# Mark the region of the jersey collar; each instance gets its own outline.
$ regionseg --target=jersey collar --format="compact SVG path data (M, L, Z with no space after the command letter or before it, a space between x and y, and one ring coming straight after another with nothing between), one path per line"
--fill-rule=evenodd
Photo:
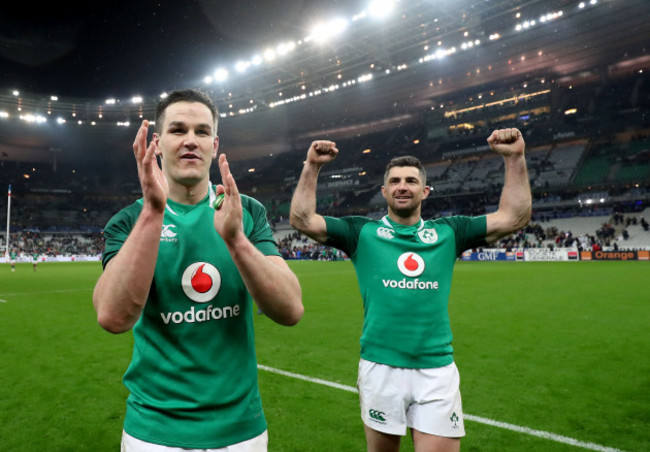
M209 194L209 203L208 205L212 206L214 203L216 199L216 190L215 188L209 180L208 196ZM178 217L178 213L174 211L174 210L170 205L168 201L166 204L166 210L167 210L172 214Z
M397 225L401 227L412 227L416 225L408 226L402 225L398 223L396 223L387 216L389 215L385 215L382 219L382 222L388 226L389 227L394 229L394 226ZM424 222L422 218L420 218L420 220L418 224L417 225L417 230L419 231L423 229L424 227Z

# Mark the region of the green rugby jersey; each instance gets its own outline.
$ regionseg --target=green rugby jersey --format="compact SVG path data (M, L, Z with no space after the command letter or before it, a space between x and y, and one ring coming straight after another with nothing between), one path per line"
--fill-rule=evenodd
M220 448L252 438L262 433L267 428L258 387L253 325L253 302L223 241L214 228L213 219L214 212L207 197L193 206L168 201L165 213L154 277L148 299L141 317L133 328L134 344L132 360L124 376L124 383L130 392L123 429L131 435L145 441L169 446L189 448ZM265 255L279 255L263 206L253 199L242 194L243 228L250 241ZM105 228L106 249L103 258L103 266L118 252L134 225L142 209L142 199L115 214Z
M451 286L453 267L458 256L465 250L485 243L486 229L486 216L474 217L456 216L426 221L421 220L413 226L406 226L393 222L387 215L379 221L354 216L338 218L325 217L328 237L326 244L340 249L350 256L356 271L364 307L364 320L361 341L361 357L366 360L398 367L411 368L432 368L445 366L453 362L452 335L448 313L448 303Z

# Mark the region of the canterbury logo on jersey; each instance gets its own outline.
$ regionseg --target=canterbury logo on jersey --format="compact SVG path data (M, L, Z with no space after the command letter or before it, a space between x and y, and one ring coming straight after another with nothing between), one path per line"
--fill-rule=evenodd
M399 256L397 260L397 266L400 272L407 277L412 278L422 275L425 269L425 261L420 255L414 252L406 252ZM404 278L401 280L381 279L385 288L393 288L419 290L437 290L440 284L436 281L421 281L418 279L410 279Z
M206 303L212 301L217 295L221 286L221 275L217 268L211 264L206 262L197 262L188 266L181 277L181 282L182 288L186 296L195 303ZM161 313L162 320L166 324L172 322L177 324L182 323L193 323L225 319L239 316L241 310L240 305L236 304L231 306L218 307L209 305L204 309L197 310L195 306L191 306L189 310Z
M376 231L378 236L387 239L393 239L394 237L394 230L390 228L384 227L378 227Z
M161 242L176 242L179 240L176 238L177 234L177 233L172 230L176 227L176 226L172 224L170 225L163 225L163 228L161 232Z

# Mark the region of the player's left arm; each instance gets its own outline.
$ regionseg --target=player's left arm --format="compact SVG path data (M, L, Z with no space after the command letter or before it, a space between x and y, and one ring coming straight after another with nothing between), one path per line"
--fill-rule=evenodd
M491 243L524 227L530 220L532 201L530 186L525 157L525 145L523 137L519 129L507 129L495 130L487 140L492 150L502 155L504 159L505 173L505 178L498 209L497 211L486 216L487 220L486 241Z
M217 195L224 193L225 197L221 207L215 211L214 223L217 231L223 239L240 274L248 290L265 315L280 324L289 326L297 323L303 315L304 311L300 284L296 276L281 256L266 256L261 253L246 236L242 227L243 211L239 192L229 168L225 155L221 155L219 159L219 166L223 184L217 187Z

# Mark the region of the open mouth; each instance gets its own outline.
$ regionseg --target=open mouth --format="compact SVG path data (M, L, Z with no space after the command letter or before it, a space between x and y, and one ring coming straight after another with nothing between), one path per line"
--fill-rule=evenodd
M186 160L201 160L201 158L199 155L191 153L186 153L181 156L181 159Z

